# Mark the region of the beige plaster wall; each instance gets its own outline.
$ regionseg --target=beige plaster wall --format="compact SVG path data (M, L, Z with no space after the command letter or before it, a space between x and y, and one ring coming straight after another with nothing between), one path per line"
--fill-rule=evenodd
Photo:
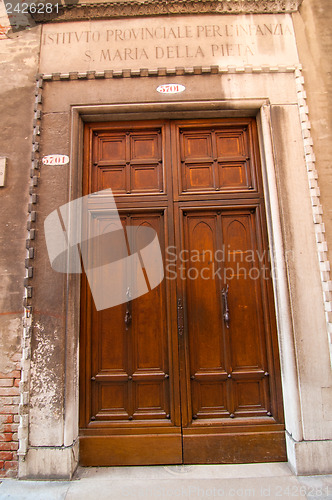
M316 166L318 173L318 181L321 194L321 202L323 206L323 218L326 228L326 237L329 250L328 254L330 262L332 261L332 138L332 61L331 57L332 51L332 0L304 0L300 8L299 13L293 14L294 25L300 61L303 67L304 85L307 95L307 102L309 109L309 117L311 124L311 132L314 143L314 150L316 157Z

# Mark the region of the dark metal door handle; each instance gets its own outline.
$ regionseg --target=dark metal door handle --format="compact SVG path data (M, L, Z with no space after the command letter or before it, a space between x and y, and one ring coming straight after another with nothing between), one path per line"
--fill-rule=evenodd
M177 302L178 326L178 335L181 336L183 335L184 331L184 316L182 299L180 298L179 297Z
M126 292L126 294L127 302L125 315L124 320L126 326L126 330L128 330L129 326L130 325L132 320L131 309L131 292L129 286Z
M222 289L221 294L222 292L223 308L223 317L227 328L229 328L230 317L228 303L228 296L229 286L228 283L226 287Z

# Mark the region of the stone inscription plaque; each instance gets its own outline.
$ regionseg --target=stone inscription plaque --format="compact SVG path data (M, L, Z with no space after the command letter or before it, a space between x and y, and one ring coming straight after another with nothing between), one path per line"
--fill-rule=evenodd
M291 18L288 14L264 15L230 15L186 16L94 21L53 24L43 25L40 67L40 73L60 73L149 68L149 69L219 65L221 67L251 65L295 65L298 61L294 32Z

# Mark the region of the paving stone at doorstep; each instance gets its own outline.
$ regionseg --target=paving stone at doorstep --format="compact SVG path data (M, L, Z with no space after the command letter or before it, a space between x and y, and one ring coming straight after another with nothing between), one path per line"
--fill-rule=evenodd
M146 467L79 467L72 481L32 481L5 479L0 484L0 500L88 500L92 499L113 500L164 500L168 499L197 500L210 498L233 499L261 499L266 498L270 500L285 499L332 500L332 475L299 477L294 476L286 463L267 464L166 466Z
M4 479L0 486L0 500L63 500L66 498L66 494L70 486L70 482L46 481L22 481L14 479Z
M231 478L269 477L292 476L292 472L286 463L266 463L264 464L239 464L235 465L231 464L215 465L169 465L165 466L119 467L78 467L75 477L78 479L89 478L94 478L99 480L120 479L145 479L168 479L173 476L179 479L186 479L191 478L195 479L216 478L224 479Z
M196 500L204 498L236 499L245 498L258 500L263 498L276 499L291 498L295 500L308 498L312 498L305 493L314 491L302 485L295 477L267 477L257 478L227 479L161 479L127 480L101 481L93 485L90 481L82 479L83 484L75 483L69 488L66 500L89 500L94 494L99 498L111 500L120 500L124 499L137 500L141 498L145 500L154 500L174 498ZM331 500L330 491L326 489L317 488L317 494L321 494L320 498Z

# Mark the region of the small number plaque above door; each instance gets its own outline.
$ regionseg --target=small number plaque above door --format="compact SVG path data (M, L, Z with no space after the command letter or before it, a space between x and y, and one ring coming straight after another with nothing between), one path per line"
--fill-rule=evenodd
M43 157L42 162L44 165L53 166L58 166L65 165L69 163L69 157L66 155L59 154L56 154L52 155L48 155Z
M175 94L183 92L185 90L185 86L180 84L163 84L159 86L158 86L156 90L160 93L165 94Z

